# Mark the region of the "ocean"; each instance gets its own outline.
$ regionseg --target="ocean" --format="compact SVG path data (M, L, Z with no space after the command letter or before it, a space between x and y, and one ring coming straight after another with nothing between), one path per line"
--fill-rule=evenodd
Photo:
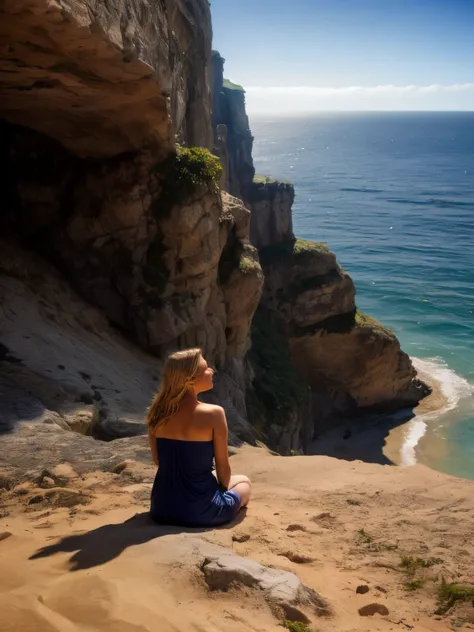
M371 113L325 113L299 118L250 117L254 138L254 159L257 173L293 182L295 186L294 229L297 236L327 243L356 283L358 307L389 326L399 338L403 348L414 360L415 364L432 375L440 382L449 404L442 410L407 423L401 457L404 464L409 465L419 460L436 469L462 477L474 479L474 112L447 113L439 112Z

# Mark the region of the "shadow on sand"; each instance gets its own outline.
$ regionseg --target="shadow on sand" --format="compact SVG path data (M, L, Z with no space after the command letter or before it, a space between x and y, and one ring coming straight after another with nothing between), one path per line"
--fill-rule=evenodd
M348 421L326 432L312 443L308 451L308 455L325 455L349 461L357 460L384 465L397 465L397 462L390 458L384 451L387 445L387 438L392 430L406 423L415 417L414 409L406 409L389 414L374 415ZM388 453L392 453L398 449L395 442Z
M108 524L82 534L68 536L62 538L57 542L40 549L28 559L34 560L47 557L60 553L74 552L69 561L70 571L75 571L87 569L107 563L117 557L129 547L140 545L160 537L184 533L195 534L211 531L217 528L187 528L157 525L152 520L148 512L144 512L135 515L122 523ZM244 507L233 521L216 529L231 529L244 520L246 512Z

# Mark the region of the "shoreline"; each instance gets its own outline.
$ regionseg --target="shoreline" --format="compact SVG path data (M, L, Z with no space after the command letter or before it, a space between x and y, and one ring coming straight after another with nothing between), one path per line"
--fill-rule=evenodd
M449 411L451 403L440 381L424 370L417 368L419 377L432 388L432 393L420 402L417 407L388 414L376 415L370 418L349 420L336 427L325 432L311 444L308 455L325 455L350 461L362 461L403 467L416 465L418 461L414 452L422 438L426 447L426 423L432 415L438 416L444 410ZM439 441L429 449L424 448L424 454L428 453L433 460L443 456ZM419 463L426 466L434 471L438 471L423 460Z
M426 438L426 434L428 429L427 422L433 415L437 416L450 409L450 401L443 389L442 383L429 373L417 366L418 377L432 388L432 393L421 401L417 407L413 409L414 417L393 429L387 438L385 453L399 466L411 466L421 463L429 467L427 463L418 459L416 451L421 440ZM438 444L438 452L431 455L437 459L442 457L440 447Z

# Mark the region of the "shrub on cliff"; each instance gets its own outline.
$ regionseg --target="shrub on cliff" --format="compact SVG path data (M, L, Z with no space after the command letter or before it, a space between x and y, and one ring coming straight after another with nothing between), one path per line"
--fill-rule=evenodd
M217 194L219 190L219 185L222 169L219 159L213 155L206 149L198 147L187 147L177 146L176 153L165 161L156 166L156 172L162 176L162 192L156 202L156 211L161 215L170 211L174 205L184 202L193 195L198 186L209 186Z

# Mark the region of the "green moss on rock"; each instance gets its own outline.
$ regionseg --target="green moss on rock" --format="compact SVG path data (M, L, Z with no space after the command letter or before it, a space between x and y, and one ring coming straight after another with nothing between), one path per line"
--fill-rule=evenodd
M239 266L239 270L244 274L251 274L259 272L261 269L258 258L258 252L256 248L249 244L246 244L241 252L238 264Z
M256 184L269 184L274 183L277 181L275 179L269 176L259 175L261 174L255 174L253 179L253 183Z
M228 79L224 78L223 83L223 87L227 89L232 90L243 92L245 92L244 88L240 85L232 82Z
M365 327L382 334L393 336L393 332L378 321L359 310L356 310L355 317L355 323L360 327Z
M312 257L315 255L328 255L332 254L326 244L300 239L296 239L270 245L260 251L260 259L263 266L271 265L277 263L293 261L296 263L304 263L305 258Z

